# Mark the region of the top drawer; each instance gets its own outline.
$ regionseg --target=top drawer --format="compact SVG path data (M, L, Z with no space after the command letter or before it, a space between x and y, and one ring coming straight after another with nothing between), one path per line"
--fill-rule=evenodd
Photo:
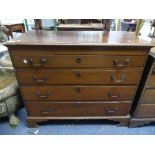
M116 69L127 68L143 68L145 62L146 56L132 56L112 55L77 55L79 54L75 55L71 54L72 55L65 55L61 54L63 55L40 55L35 56L17 55L12 55L13 63L14 63L14 67L28 67L32 68L53 67L95 67L114 68Z

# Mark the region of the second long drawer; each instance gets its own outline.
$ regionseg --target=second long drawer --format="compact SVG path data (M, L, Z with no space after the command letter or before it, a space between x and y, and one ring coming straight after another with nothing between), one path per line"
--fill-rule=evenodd
M90 101L88 100L95 101L114 101L112 100L121 101L132 101L135 94L136 88L135 86L118 86L120 87L112 86L22 86L21 89L23 96L26 101L76 101Z
M123 71L96 69L87 69L89 70L83 69L77 69L71 70L67 69L51 70L53 69L48 70L20 69L19 69L16 71L20 84L113 84L111 85L118 84L134 84L134 85L138 83L140 79L141 74L141 70L135 69L137 70L123 70Z

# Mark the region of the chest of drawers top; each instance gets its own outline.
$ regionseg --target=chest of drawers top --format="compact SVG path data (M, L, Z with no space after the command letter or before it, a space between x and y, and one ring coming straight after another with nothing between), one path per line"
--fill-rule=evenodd
M135 32L115 31L47 31L39 30L35 31L33 30L26 33L15 39L11 40L6 43L6 46L23 45L43 45L48 46L46 45L52 46L57 45L62 46L66 45L67 46L94 46L154 46L155 44L155 40L148 38L150 37L145 37L135 36Z

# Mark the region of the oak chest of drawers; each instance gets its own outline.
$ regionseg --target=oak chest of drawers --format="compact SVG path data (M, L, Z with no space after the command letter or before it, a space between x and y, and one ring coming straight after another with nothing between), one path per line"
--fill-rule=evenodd
M132 111L132 117L130 121L130 127L136 127L151 123L151 122L155 122L155 48L152 48L149 54L149 56L144 71L141 82L140 83L139 88L137 92L137 94L135 98L135 104Z
M144 40L137 37L135 40L134 33L124 32L93 32L89 31L73 32L61 31L57 32L37 31L31 31L18 38L7 43L6 43L12 59L23 100L24 100L28 115L27 120L29 127L34 127L38 123L43 121L61 119L106 119L113 120L120 123L119 125L128 125L130 117L130 111L133 101L148 55L149 50L153 46L150 44L144 45Z

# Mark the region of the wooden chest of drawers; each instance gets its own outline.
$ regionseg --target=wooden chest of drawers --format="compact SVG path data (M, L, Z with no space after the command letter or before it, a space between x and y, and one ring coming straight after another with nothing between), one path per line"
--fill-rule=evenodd
M57 119L108 119L120 122L120 125L128 125L130 116L130 110L147 58L151 45L143 46L143 40L137 39L134 43L134 34L126 32L77 32L57 32L35 31L30 31L21 37L6 44L9 50L16 72L17 79L19 83L21 92L27 111L28 115L27 119L29 127L34 127L39 122ZM133 44L129 45L128 42L133 40Z
M133 109L131 121L130 119L130 127L134 127L141 126L145 124L147 124L151 122L155 121L155 48L152 48L150 52L150 54L147 61L143 76L141 81L140 84L139 88L137 92L138 95L136 95L135 102L136 103Z

